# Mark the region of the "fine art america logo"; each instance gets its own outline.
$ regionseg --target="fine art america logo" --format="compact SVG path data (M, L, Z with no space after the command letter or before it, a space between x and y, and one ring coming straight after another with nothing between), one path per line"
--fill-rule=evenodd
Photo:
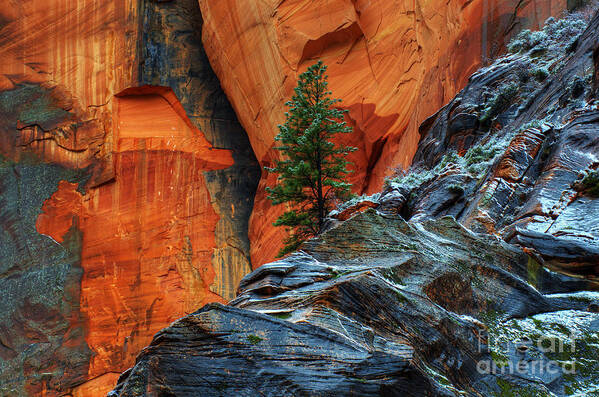
M537 339L533 340L525 336L515 340L505 336L492 337L491 334L486 344L479 340L478 353L489 352L492 358L478 361L477 366L477 371L482 374L517 374L525 377L538 378L556 377L562 374L574 374L576 370L576 361L567 359L572 357L576 350L576 334L572 333L565 339L555 337L541 336ZM559 357L559 360L553 359Z

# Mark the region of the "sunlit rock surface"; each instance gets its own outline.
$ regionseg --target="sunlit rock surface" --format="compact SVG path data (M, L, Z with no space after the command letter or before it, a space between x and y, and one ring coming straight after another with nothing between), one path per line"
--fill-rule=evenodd
M88 373L93 377L113 370L115 364L130 362L156 331L198 306L213 301L225 302L223 298L210 291L215 275L211 262L214 246L215 229L218 218L210 203L210 197L202 171L225 168L234 162L228 152L213 150L201 134L177 114L167 97L142 90L134 90L116 98L118 109L117 127L115 133L115 177L113 182L104 184L82 195L76 192L77 185L61 182L52 197L44 203L36 223L37 231L62 243L64 230L70 228L74 218L83 236L81 266L84 270L82 281L81 310L88 320L87 344L94 353Z

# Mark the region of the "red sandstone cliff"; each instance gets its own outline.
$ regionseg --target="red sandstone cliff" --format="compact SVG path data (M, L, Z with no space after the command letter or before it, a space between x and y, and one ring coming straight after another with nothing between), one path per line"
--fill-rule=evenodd
M232 298L239 279L250 270L247 237L247 221L254 191L241 185L254 174L236 135L241 132L201 49L199 7L194 0L165 5L134 0L93 0L9 1L0 13L0 165L16 181L11 185L32 185L29 176L49 169L78 177L40 181L47 198L20 193L17 200L9 196L11 186L0 182L0 233L0 245L6 268L0 268L1 299L11 308L0 318L0 357L7 360L0 373L0 393L89 396L104 395L114 384L118 373L132 365L136 356L158 330L209 302L224 302ZM49 285L60 278L58 265L65 254L73 257L71 269L81 269L81 277L69 277L54 289ZM58 244L61 254L43 253L47 244ZM39 199L43 204L28 217L26 209ZM39 351L27 353L27 346L41 343ZM153 64L154 60L168 64L168 72ZM72 243L73 230L81 234L80 242ZM40 241L19 243L33 234ZM149 19L156 33L148 39ZM68 305L56 304L68 296ZM30 278L41 271L34 284ZM31 261L20 263L31 254Z
M218 217L212 207L203 172L230 166L233 162L230 153L212 149L199 131L195 130L186 117L177 112L180 105L170 90L130 90L116 97L113 161L115 173L114 180L92 189L84 196L76 191L77 185L62 181L54 195L45 202L36 224L37 231L61 243L74 218L83 234L81 266L84 272L81 284L81 310L86 320L86 342L93 353L87 376L94 378L114 371L115 366L131 365L139 351L148 343L154 333L186 313L190 313L208 302L225 302L222 297L210 291L215 275L211 262L215 241L215 230Z

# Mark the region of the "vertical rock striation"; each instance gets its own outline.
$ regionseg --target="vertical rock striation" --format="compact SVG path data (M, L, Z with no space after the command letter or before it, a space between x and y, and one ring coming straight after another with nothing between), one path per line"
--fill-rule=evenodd
M77 2L64 0L10 2L0 13L0 203L0 242L2 306L0 321L0 395L103 395L112 387L119 372L127 368L157 330L204 304L231 300L240 278L250 270L247 227L260 170L245 135L227 101L203 51L200 35L202 21L198 4L191 0L168 3L140 0L114 1L85 0Z
M269 165L274 158L273 139L298 72L320 57L330 66L331 87L349 111L348 122L357 130L348 143L361 149L350 158L356 165L353 180L359 192L376 191L391 165L408 165L419 137L416 126L460 89L474 69L501 51L507 38L522 28L533 27L566 7L565 1L496 1L422 2L342 0L310 1L188 0L166 1L142 0L8 0L0 12L0 287L0 395L102 395L158 330L205 303L230 301L243 274L272 258L283 237L270 225L278 212L265 198L264 187L273 181L260 173L259 165Z

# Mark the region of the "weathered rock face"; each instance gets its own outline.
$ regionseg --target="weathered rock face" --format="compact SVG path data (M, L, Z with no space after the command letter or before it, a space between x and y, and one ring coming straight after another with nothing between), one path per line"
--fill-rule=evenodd
M81 283L81 311L87 319L87 343L94 354L90 363L89 376L94 377L114 370L115 365L128 365L156 330L167 325L183 314L206 302L225 301L222 297L210 291L215 275L211 262L215 244L214 237L218 217L211 205L203 172L229 166L234 162L226 151L212 150L208 142L175 112L177 103L168 103L175 98L168 90L150 90L129 90L115 98L117 110L114 150L115 172L114 181L89 190L85 195L78 194L76 184L61 182L56 192L42 207L36 225L37 231L61 243L64 231L72 227L73 219L78 219L77 227L83 233L81 263L84 273Z
M421 126L422 135L412 173L392 179L380 193L331 213L328 229L320 236L303 244L300 251L284 259L260 267L241 281L238 297L227 306L212 303L161 331L139 356L134 367L122 374L110 396L189 395L317 395L504 396L523 395L546 396L593 395L599 383L599 284L597 266L599 179L596 174L599 133L598 102L592 92L593 53L599 42L599 13L588 23L577 16L548 23L541 33L523 34L511 46L512 54L477 72L458 96Z
M486 372L497 359L494 342L504 323L513 318L524 319L534 324L540 313L551 316L556 324L563 323L565 314L580 316L579 331L598 332L599 314L585 311L590 302L599 302L597 294L587 302L578 301L575 294L552 295L553 289L537 290L527 283L532 257L493 238L474 235L449 217L422 223L407 223L396 215L382 214L370 209L331 229L320 238L305 245L304 251L281 261L263 266L242 281L238 298L228 306L212 304L180 320L157 334L151 345L140 354L134 367L122 375L112 396L187 395L369 395L452 396L458 391L471 395L499 395L508 386L529 392L562 394L572 383L561 373L547 374L553 356L530 346L529 357L537 357L546 375L538 376L539 367L524 371L517 380L497 370ZM505 355L505 361L514 364L525 357L514 348L533 332L543 332L541 325L529 333L522 331L521 341L514 339ZM558 278L549 271L542 270L535 276L547 285L571 287L578 282ZM580 342L591 358L598 351L592 339ZM590 378L574 377L575 382L598 381L596 374Z
M256 156L262 165L269 165L276 154L272 148L277 125L283 122L285 103L291 96L298 74L317 59L322 59L328 66L330 87L335 96L343 99L342 106L349 110L349 122L355 130L350 143L360 149L349 158L357 165L352 181L358 193L379 191L385 176L391 173L391 168L409 166L419 139L418 126L464 86L468 77L487 59L497 56L511 36L524 28L538 28L547 17L558 14L567 7L566 1L455 1L327 0L316 3L306 0L264 1L226 0L221 1L199 0L205 21L203 39L211 63L248 134ZM272 260L284 237L270 225L282 210L270 207L263 188L274 181L262 176L250 227L252 242L252 262L255 267Z
M238 282L250 269L247 227L260 170L250 146L209 65L199 38L202 22L198 4L193 0L166 4L150 1L44 1L12 2L0 19L0 156L0 203L0 282L2 313L0 317L0 395L104 395L114 384L118 373L130 366L138 353L158 330L209 302L224 302L233 299Z
M88 364L92 354L85 340L86 330L84 317L80 310L81 282L83 271L81 267L81 232L75 228L63 234L63 241L61 245L36 232L35 225L37 216L45 200L49 198L60 181L76 182L80 179L77 174L60 166L40 163L13 163L2 161L0 172L1 209L0 250L2 258L0 285L2 290L0 326L0 391L3 395L35 395L57 383L73 386L86 381Z
M571 273L593 277L599 276L599 231L595 214L599 204L595 197L580 187L586 176L597 169L599 115L592 91L593 51L599 43L597 31L599 23L596 17L584 34L580 34L584 23L572 18L551 23L536 37L527 34L515 43L516 53L474 74L467 88L422 127L423 139L416 154L414 168L424 184L416 190L418 197L405 205L404 212L418 220L441 214L451 214L472 229L496 234L537 254L547 266ZM432 201L424 196L432 191L441 192L442 200ZM447 195L450 184L457 184L462 191ZM473 119L475 125L467 125L460 120ZM395 186L403 185L400 177Z

